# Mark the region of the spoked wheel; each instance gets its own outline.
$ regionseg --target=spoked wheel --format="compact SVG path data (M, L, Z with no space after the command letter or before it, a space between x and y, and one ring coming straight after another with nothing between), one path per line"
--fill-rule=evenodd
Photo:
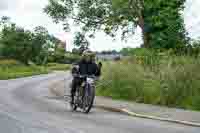
M83 112L85 113L89 113L93 105L95 96L95 87L94 87L90 85L88 85L85 89L85 93L83 99Z

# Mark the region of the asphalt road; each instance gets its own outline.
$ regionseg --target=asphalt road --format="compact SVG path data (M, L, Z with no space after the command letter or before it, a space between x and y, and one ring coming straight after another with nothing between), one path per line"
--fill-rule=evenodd
M65 76L68 74L60 73L48 74L50 75L37 76L12 80L0 81L0 133L103 133L101 132L108 133L199 133L200 128L180 125L178 124L163 122L152 120L131 117L98 109L93 109L91 113L87 115L80 112L71 112L68 106L68 104L62 101L55 100L51 100L47 98L48 94L48 85L53 82L65 78L69 80L69 76Z

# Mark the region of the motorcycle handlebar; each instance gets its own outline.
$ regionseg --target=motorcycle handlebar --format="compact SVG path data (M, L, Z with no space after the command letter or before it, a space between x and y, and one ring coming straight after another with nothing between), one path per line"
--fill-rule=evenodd
M73 74L74 77L83 78L96 78L96 76L92 75L83 75L77 74Z

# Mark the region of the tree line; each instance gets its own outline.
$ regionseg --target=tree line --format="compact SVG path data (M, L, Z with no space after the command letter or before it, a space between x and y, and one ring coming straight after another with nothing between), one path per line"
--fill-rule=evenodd
M61 42L61 41L54 36L50 34L49 34L47 29L41 26L35 27L33 31L27 30L22 27L17 26L15 23L11 22L10 18L5 16L1 18L0 23L1 30L0 31L0 56L2 56L5 58L10 58L18 60L27 65L31 62L40 65L46 64L50 55L52 55L52 53L56 51L57 47Z

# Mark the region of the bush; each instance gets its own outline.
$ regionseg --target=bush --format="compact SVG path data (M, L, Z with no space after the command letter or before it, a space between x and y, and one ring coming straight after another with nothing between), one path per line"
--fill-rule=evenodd
M73 54L69 53L55 53L55 54L50 56L48 59L49 62L54 62L62 64L71 64L78 61L79 59L80 61L80 56L78 55Z
M65 55L65 59L64 63L71 64L76 62L80 60L80 56L79 55L71 54L67 54Z
M66 64L50 63L47 64L47 69L52 71L53 70L64 70L62 71L66 70L65 71L70 69L70 65Z
M22 65L23 64L19 62L19 61L11 59L0 59L0 67L9 67Z
M136 57L131 57L127 58L120 62L108 62L104 64L103 71L103 80L112 82L109 86L101 86L97 89L98 95L108 96L113 98L129 100L139 102L151 104L155 104L164 105L171 107L178 107L183 108L196 109L200 110L199 105L200 107L200 87L199 89L200 84L199 79L200 81L200 74L199 76L200 71L199 66L200 68L200 60L192 57L175 56L171 57L163 58L158 58L158 64L156 61L151 64L141 63L137 61ZM149 60L154 60L150 57L145 57Z

